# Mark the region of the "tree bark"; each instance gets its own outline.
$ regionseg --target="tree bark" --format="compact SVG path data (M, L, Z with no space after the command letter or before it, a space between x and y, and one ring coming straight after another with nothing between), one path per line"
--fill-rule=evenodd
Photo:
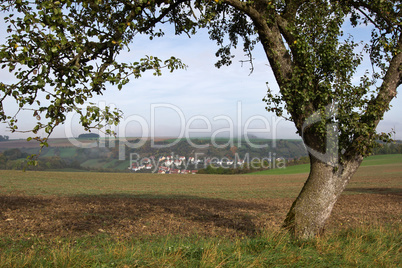
M310 154L310 173L299 195L292 205L288 213L283 226L291 232L295 237L303 239L309 239L317 236L323 233L326 222L330 215L334 205L345 188L349 181L360 165L363 159L360 155L353 158L336 167L331 166L324 163Z

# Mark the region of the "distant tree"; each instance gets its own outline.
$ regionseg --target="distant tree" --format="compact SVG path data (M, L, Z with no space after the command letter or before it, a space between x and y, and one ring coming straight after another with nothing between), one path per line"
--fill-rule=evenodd
M3 152L3 155L9 160L14 160L22 158L25 158L29 155L20 151L22 150L15 148L13 149L9 149Z
M6 169L11 170L22 170L24 167L24 161L22 160L8 160L6 164Z
M5 136L0 135L0 142L3 141L8 141L9 140L9 136L3 135Z
M390 143L392 144L380 144L380 146L376 148L375 147L374 154L401 154L402 152L402 144L394 143Z
M53 157L44 157L39 159L38 168L43 170L50 169L56 169L54 170L61 169L67 167L67 165L64 160L57 156Z

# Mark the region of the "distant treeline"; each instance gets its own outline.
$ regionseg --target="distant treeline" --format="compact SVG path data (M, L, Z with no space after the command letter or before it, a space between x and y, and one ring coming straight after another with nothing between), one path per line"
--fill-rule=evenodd
M402 154L402 141L397 141L390 143L386 144L382 143L379 143L379 147L378 147L374 149L374 153L375 155L388 154Z
M3 135L5 136L1 135L0 136L0 142L3 141L8 141L9 140L9 136Z
M62 147L51 147L43 148L42 154L39 157L37 166L31 166L27 167L27 157L34 152L28 148L8 149L0 153L0 169L21 169L26 168L32 170L43 170L71 168L84 170L105 171L111 172L122 171L129 172L128 169L119 167L125 161L116 161L119 157L119 145L117 140L114 144L109 144L109 140L101 140L98 147L92 148ZM237 156L242 159L246 157L264 159L267 157L286 159L286 166L309 163L309 161L306 150L301 140L283 140L271 141L268 148L256 148L245 142L239 144L235 143L235 146L229 145L227 140L222 140L220 145L228 144L225 146L205 146L200 149L196 149L185 140L183 140L172 146L162 147L158 147L152 146L150 141L145 142L145 144L137 148L130 148L126 147L125 156L128 165L128 160L130 160L130 155L134 153L136 157L145 158L153 156L155 160L162 156L178 155L188 157L194 157L197 155L199 159L218 158L233 159ZM247 168L219 168L205 167L199 171L199 173L220 174L236 174L253 172L259 170L266 169L268 163L262 163L261 167ZM402 141L396 141L396 142L385 144L380 143L378 148L374 149L374 154L402 154ZM212 141L208 139L193 139L192 142L199 145L207 144ZM261 140L256 140L253 145L267 143L267 141ZM161 141L159 145L168 145L172 141ZM141 141L140 140L129 140L132 145ZM101 163L101 165L92 165L91 161L95 163ZM85 162L90 163L83 166L81 164Z
M39 157L37 166L27 166L27 158L29 154L21 151L20 149L10 149L0 153L0 169L15 170L20 170L24 169L31 170L54 170L67 168L71 168L80 169L80 162L72 160L63 159L58 156L48 157Z
M80 139L98 139L99 137L99 135L95 133L85 133L81 134L77 137Z

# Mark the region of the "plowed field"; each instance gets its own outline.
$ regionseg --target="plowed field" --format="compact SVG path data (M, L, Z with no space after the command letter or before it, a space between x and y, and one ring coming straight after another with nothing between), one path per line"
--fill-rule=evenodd
M9 235L16 237L27 236L77 236L102 233L107 233L117 237L160 235L168 234L218 236L251 236L267 229L279 228L292 202L300 190L307 175L303 174L276 176L259 176L161 175L90 173L34 172L0 171L0 236ZM402 164L361 167L336 205L327 227L328 231L341 227L377 224L400 224L402 207Z

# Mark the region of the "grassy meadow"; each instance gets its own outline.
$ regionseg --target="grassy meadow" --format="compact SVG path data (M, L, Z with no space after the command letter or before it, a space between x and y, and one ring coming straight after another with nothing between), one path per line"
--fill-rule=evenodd
M327 228L326 235L310 241L296 241L279 228L292 202L300 190L307 176L308 165L294 166L288 168L243 175L172 175L82 172L25 172L0 170L0 267L313 267L400 267L402 246L401 218L402 204L402 155L373 156L365 160L335 207Z
M234 239L207 238L194 236L185 238L172 236L152 238L145 240L134 239L118 240L106 235L99 235L95 237L65 238L55 238L48 240L33 237L29 240L20 240L4 239L0 240L0 247L4 249L0 255L1 267L400 267L400 249L401 229L381 228L366 229L357 228L352 230L343 230L336 234L306 242L293 241L287 234L273 231L263 234L258 237L249 237Z

